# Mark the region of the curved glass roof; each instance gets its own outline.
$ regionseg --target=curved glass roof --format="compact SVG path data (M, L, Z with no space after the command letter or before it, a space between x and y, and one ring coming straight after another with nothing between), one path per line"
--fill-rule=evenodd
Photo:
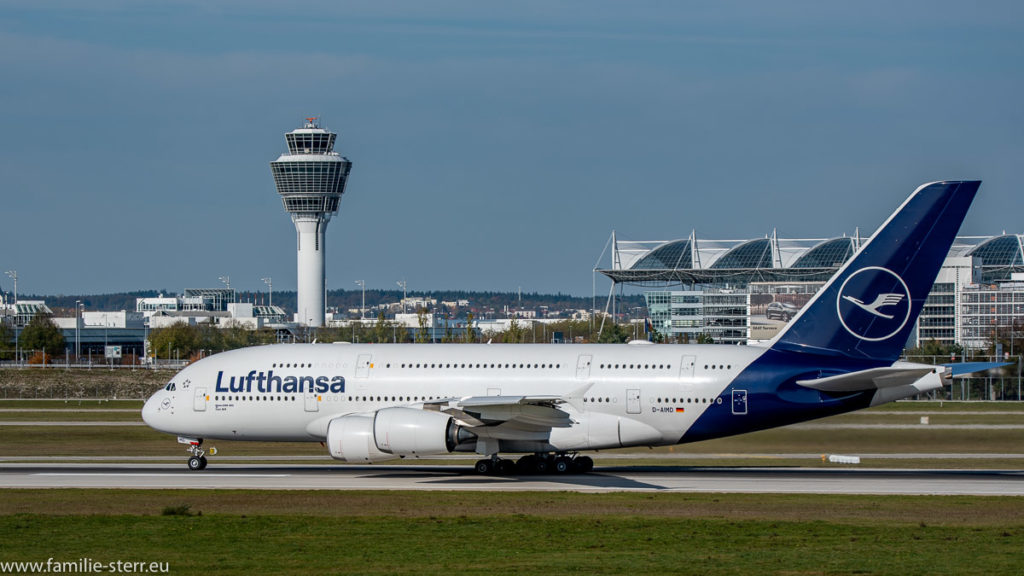
M715 261L709 268L716 269L766 268L772 268L772 256L771 243L768 238L749 241L731 249Z
M836 238L819 243L797 259L793 264L792 268L836 268L842 265L854 252L853 238Z
M982 266L1011 266L1024 264L1024 257L1022 257L1020 241L1016 235L1003 235L984 242L970 251L969 255L982 258Z
M684 239L666 243L653 250L634 264L630 269L637 270L655 269L659 270L683 268L688 269L692 267L692 252L690 240Z

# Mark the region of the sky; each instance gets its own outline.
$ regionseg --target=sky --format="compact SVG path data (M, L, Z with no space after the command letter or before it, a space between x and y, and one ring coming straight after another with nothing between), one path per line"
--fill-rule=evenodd
M337 150L354 163L346 192L327 232L327 288L394 289L403 278L411 292L452 289L590 294L607 292L608 282L592 273L613 230L625 240L671 240L691 234L716 240L760 237L821 238L872 231L922 182L980 177L984 183L961 234L1023 233L1024 195L1015 180L1024 161L1024 4L1017 2L684 2L273 1L6 0L0 4L0 270L17 270L20 294L77 294L219 286L223 275L239 290L262 290L271 276L275 291L296 289L295 232L274 187L268 164L286 150L283 135L313 115L339 135ZM0 275L0 289L12 291L10 279Z

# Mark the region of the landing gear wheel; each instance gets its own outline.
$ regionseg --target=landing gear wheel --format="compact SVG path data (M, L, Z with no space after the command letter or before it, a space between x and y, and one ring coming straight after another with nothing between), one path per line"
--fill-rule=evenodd
M563 474L569 471L570 467L570 460L563 457L559 457L554 459L553 466L553 471L558 474Z
M202 470L207 467L207 460L205 456L206 452L201 447L202 443L202 439L191 440L179 438L179 442L190 444L187 450L191 455L188 461L188 468L193 471ZM215 448L210 452L215 454Z
M586 456L582 456L576 458L573 462L576 473L587 473L593 470L594 464L592 458Z
M477 461L474 467L477 473L483 475L487 475L491 473L494 467L492 461L489 459L484 459Z
M516 463L511 460L503 460L498 460L497 472L502 475L511 475L515 473L516 469Z
M548 458L544 457L537 457L533 463L534 472L538 474L547 474L550 470L550 463Z
M521 474L530 474L536 472L535 463L536 457L533 455L527 455L520 458L515 464L517 472Z

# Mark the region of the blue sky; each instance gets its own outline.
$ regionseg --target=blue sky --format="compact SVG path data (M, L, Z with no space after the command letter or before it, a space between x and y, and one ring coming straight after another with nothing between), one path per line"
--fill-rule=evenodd
M403 277L411 290L454 289L591 293L593 267L613 228L622 239L673 239L695 231L706 238L757 238L776 228L782 237L824 237L874 229L918 184L936 179L982 178L985 182L961 233L1023 232L1024 196L1015 181L1024 162L1024 5L1014 2L345 2L7 1L0 5L0 169L3 175L0 270L17 269L21 293L66 294L213 286L226 274L238 289L264 289L260 277L273 276L275 290L295 288L295 233L273 186L268 164L284 150L283 134L314 114L340 135L338 149L355 163L341 210L328 229L328 286L333 288L392 288Z

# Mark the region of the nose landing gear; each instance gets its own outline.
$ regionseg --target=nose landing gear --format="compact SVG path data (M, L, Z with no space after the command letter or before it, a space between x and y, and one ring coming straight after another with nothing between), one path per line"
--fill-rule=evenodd
M201 447L203 440L201 439L178 438L179 442L184 444L188 444L187 452L191 454L187 463L189 470L195 471L205 469L208 463L205 452ZM216 454L216 448L210 448L210 455Z

